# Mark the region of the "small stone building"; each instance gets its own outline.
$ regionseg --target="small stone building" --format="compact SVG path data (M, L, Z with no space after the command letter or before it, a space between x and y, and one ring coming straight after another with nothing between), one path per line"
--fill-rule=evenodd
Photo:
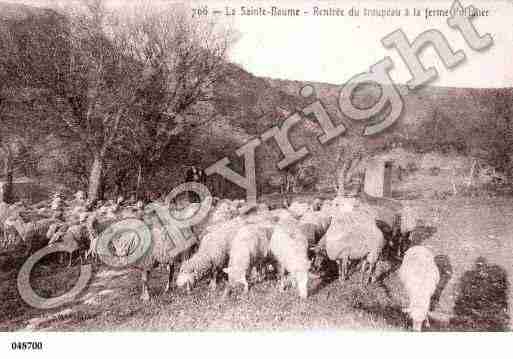
M375 197L391 197L392 193L392 176L393 162L379 159L373 159L368 161L365 171L364 184L364 192L369 195Z

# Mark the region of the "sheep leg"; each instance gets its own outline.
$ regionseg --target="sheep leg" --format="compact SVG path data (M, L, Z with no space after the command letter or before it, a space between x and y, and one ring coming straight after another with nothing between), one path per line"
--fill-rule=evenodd
M257 266L253 266L251 269L250 280L255 283L257 283L259 280L258 275L258 271Z
M173 282L174 270L174 264L167 264L168 276L168 277L164 291L164 293L168 293L170 290Z
M265 264L262 260L258 260L253 267L251 271L251 280L255 283L259 283L265 280Z
M338 273L339 281L342 282L343 280L344 275L343 264L343 260L337 260L338 269Z
M343 282L348 279L348 258L343 258L338 260L339 274L339 281L342 282Z
M217 282L218 270L217 268L213 268L212 271L212 277L209 286L209 288L211 291L215 291L217 288Z
M69 255L69 259L68 266L66 267L70 268L72 264L73 254L73 252L70 252Z
M373 261L375 262L369 262L368 275L368 283L372 283L375 282L376 278L375 277L377 261Z
M367 260L365 258L361 263L361 270L360 268L361 276L361 280L362 284L364 284L368 283L369 277L368 278L369 273L368 269L370 266Z
M279 287L281 291L284 291L286 286L286 282L287 278L285 276L285 267L278 263L277 264L277 272L279 283Z
M400 238L399 253L399 258L402 258L409 247L412 239L412 232L408 232L408 233Z
M142 292L141 296L141 300L146 301L148 301L150 299L147 282L148 281L149 271L147 270L143 270L141 274Z
M226 286L222 296L224 300L225 299L228 298L231 293L231 289L232 289L230 284L228 283Z
M284 273L281 277L280 284L280 289L282 292L286 290L287 289L289 284L290 284L290 280L289 275L286 275L285 277Z
M264 261L261 261L257 269L258 277L258 281L259 283L265 281L266 277L266 266Z
M396 237L398 240L398 242L396 250L395 259L397 260L401 260L403 253L403 240L402 235L398 235L400 236Z
M284 292L288 288L289 280L288 275L282 275L280 281L280 291Z
M244 294L246 294L246 296L249 292L249 285L247 281L248 280L244 280L242 284L243 284L244 288Z

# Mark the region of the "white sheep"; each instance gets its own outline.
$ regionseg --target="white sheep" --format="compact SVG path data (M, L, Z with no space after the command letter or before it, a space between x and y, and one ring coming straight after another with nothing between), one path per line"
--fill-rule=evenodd
M354 198L342 197L336 197L335 199L331 200L324 201L324 202L318 215L319 216L326 219L323 220L326 221L329 219L329 225L334 218L338 218L346 214L354 211L357 203ZM324 250L326 247L326 240L327 238L324 234L317 246L317 250ZM308 214L304 220L306 221L310 220ZM326 225L326 223L323 224Z
M291 212L287 209L281 208L277 209L275 209L268 212L269 216L271 217L277 222L281 220L287 219L294 220L292 219L297 219L300 217L297 217L295 213Z
M61 210L64 204L62 199L60 193L55 193L51 201L50 208L53 210Z
M312 203L311 207L313 211L320 211L322 209L323 205L323 200L319 198L315 198L313 202Z
M115 205L107 207L105 215L106 220L107 219L111 219L113 220L118 219L119 215L119 209L120 209L118 204L115 204Z
M253 223L245 225L237 231L231 244L229 255L229 263L228 267L222 270L228 274L228 286L226 287L225 296L229 294L231 290L235 285L240 284L244 285L244 292L247 293L249 288L247 276L252 268L256 268L261 271L265 261L268 257L270 253L270 241L274 224L269 221L262 221L259 223Z
M201 204L196 202L192 203L190 203L185 206L186 207L180 208L175 207L171 208L171 215L177 220L183 220L191 218L200 208Z
M106 230L113 224L117 221L114 219L107 219L104 217L104 213L101 208L96 211L91 213L88 217L86 223L86 227L90 241L90 246L87 252L85 257L86 259L90 256L94 258L98 258L98 241L102 233Z
M86 205L86 197L84 192L82 191L78 191L74 194L73 198L65 203L67 206L72 208L75 207L85 207Z
M327 211L331 209L333 205L333 201L329 199L325 200L324 200L321 206L320 210L323 211Z
M310 247L315 246L319 241L323 237L327 231L330 225L331 221L331 216L322 211L314 211L310 210L303 214L299 221L301 226L303 230L307 235Z
M377 226L374 218L364 213L358 211L354 211L338 215L332 219L330 227L321 241L320 245L325 247L328 258L337 262L339 266L339 277L341 281L347 279L348 275L349 260L361 260L362 282L373 282L375 269L378 260L380 256L385 243L383 234Z
M289 211L299 218L305 213L311 209L311 205L310 205L307 203L303 203L294 201L288 208Z
M239 212L239 201L222 200L213 210L210 220L212 224L221 222L235 217Z
M142 289L141 300L148 300L149 296L147 283L150 272L154 267L154 263L156 262L162 265L166 265L168 271L168 275L164 290L164 294L170 291L175 271L175 266L183 262L184 258L188 258L190 255L197 237L193 236L187 239L189 247L177 253L173 236L167 233L166 229L159 224L159 220L154 216L149 216L149 218L145 218L145 222L149 225L151 231L152 245L150 250L137 262L137 267L143 270L141 278L142 284ZM141 239L137 238L138 242Z
M257 213L265 213L270 211L269 206L267 204L263 203L259 203L258 205L257 203L257 207L256 209Z
M188 292L192 286L197 281L203 278L210 272L212 276L210 284L211 289L215 289L218 270L222 269L227 261L231 243L234 233L244 224L244 220L239 217L237 217L227 222L217 224L209 228L209 230L204 236L201 241L197 252L189 259L182 264L176 282L178 287L186 286Z
M90 239L86 223L88 216L88 212L82 212L76 221L68 225L64 225L57 229L50 239L47 245L54 245L60 243L70 243L75 242L77 246L76 250L69 253L69 258L68 267L71 267L74 252L79 252L81 263L86 258L86 254L90 247ZM51 229L48 229L46 235L51 234Z
M328 208L327 209L332 215L336 215L340 213L344 213L351 212L353 211L357 204L357 200L355 198L351 197L346 197L338 196L332 200Z
M45 246L47 243L46 235L51 224L55 223L56 219L46 218L34 221L25 222L18 213L15 214L7 219L4 224L8 230L10 226L15 229L22 242L27 246L25 256L29 255L33 250L37 250Z
M151 244L148 251L133 264L141 271L141 299L145 301L149 300L148 279L151 271L154 267L155 263L165 265L168 271L168 276L165 287L164 294L170 291L173 278L175 265L182 262L184 257L188 256L193 246L190 246L181 252L177 251L176 244L173 236L169 234L159 219L153 214L142 214L135 219L141 220L149 229L151 233ZM126 231L118 235L113 236L109 246L108 245L109 253L113 249L112 254L122 265L124 260L128 264L128 258L143 244L142 239L135 231ZM99 254L99 241L103 232L107 230L117 221L99 216L91 216L87 222L87 230L91 243L87 256L91 255L96 258ZM188 244L194 244L196 237L187 239Z
M239 215L238 201L220 200L214 207L210 209L206 217L192 227L192 231L197 235L200 240L209 232L214 229L219 225L227 222ZM199 204L194 204L198 206L193 211L192 208L188 209L189 213L188 216L191 217L199 208Z
M428 315L432 296L436 289L440 280L440 275L439 270L435 262L433 253L427 248L423 246L414 246L407 250L401 266L399 270L399 277L407 293L409 300L409 305L404 311L409 314L415 331L420 331L424 322L429 325Z
M270 249L272 254L279 264L278 272L281 278L281 288L285 289L287 278L283 276L287 271L296 284L299 294L301 298L306 298L308 294L308 283L310 264L307 254L308 248L308 240L306 236L300 228L298 221L293 219L284 219L275 226L270 243Z

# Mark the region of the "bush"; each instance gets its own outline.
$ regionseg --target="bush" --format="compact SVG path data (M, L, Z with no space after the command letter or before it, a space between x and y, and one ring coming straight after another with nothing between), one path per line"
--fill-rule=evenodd
M407 166L406 168L409 173L412 173L418 171L418 167L416 163L414 162L408 162Z
M432 198L438 200L444 200L448 199L453 196L453 193L450 191L435 191Z
M429 172L431 176L438 176L440 173L440 168L436 166L430 168Z

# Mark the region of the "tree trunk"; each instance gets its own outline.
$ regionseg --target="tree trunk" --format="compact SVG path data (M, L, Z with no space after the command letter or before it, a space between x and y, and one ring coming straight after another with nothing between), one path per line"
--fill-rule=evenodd
M9 204L13 203L14 198L13 197L13 160L11 151L8 148L6 151L6 156L4 162L4 168L5 182L2 188L2 201Z
M102 174L104 161L104 155L101 153L96 153L94 156L93 163L91 169L89 178L88 191L88 201L95 202L101 199L102 180L103 178Z
M122 169L116 173L116 176L114 182L115 184L114 189L114 193L116 197L116 198L123 194L123 188L125 184L127 174L128 170L126 169Z
M97 199L103 201L105 197L105 194L107 186L107 182L102 174L102 176L100 182L100 186Z
M467 188L472 186L473 182L473 177L474 179L476 166L477 161L474 159L472 163L472 164L469 176L467 180Z
M453 168L452 173L452 183L453 195L456 195L457 193L456 178L456 174L457 176L455 168Z
M140 163L138 166L138 170L136 186L136 197L137 199L141 199L141 188L143 175L142 174L142 166Z

